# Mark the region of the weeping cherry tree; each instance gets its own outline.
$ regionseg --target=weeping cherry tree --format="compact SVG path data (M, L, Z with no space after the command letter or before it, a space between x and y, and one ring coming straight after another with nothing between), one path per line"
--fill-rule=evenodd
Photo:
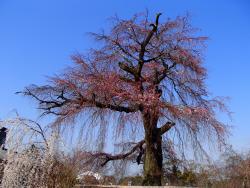
M55 123L62 126L65 122L73 124L83 113L93 114L99 113L109 118L113 113L118 117L116 122L111 122L121 129L113 129L117 131L131 125L132 121L137 122L135 126L142 130L144 136L140 142L130 144L131 148L120 153L106 153L102 151L97 151L92 155L102 160L102 167L110 161L125 159L138 152L140 156L137 163L143 163L144 177L143 185L161 185L163 158L163 136L169 139L174 145L174 141L181 143L184 150L187 143L196 148L203 150L202 142L205 138L223 143L228 127L217 119L216 112L221 111L227 111L222 98L211 96L206 88L205 81L207 74L204 64L203 51L207 37L197 36L196 29L191 26L187 16L160 21L161 14L157 14L154 21L150 20L148 14L138 14L127 20L114 18L112 27L108 33L90 33L98 43L98 47L91 49L86 54L77 54L72 57L74 64L62 73L51 78L49 84L40 86L32 85L26 88L21 93L36 100L43 115L55 115Z

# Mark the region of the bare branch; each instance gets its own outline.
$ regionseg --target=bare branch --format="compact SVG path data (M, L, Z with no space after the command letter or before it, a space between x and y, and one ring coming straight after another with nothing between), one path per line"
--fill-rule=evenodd
M104 158L104 162L100 165L103 166L105 166L109 161L120 160L122 160L126 158L134 153L139 149L142 148L143 144L145 144L145 140L142 140L136 144L131 150L125 153L124 153L113 155L106 153L101 153L93 154L94 157L103 158ZM159 128L161 136L162 135L164 134L168 131L176 124L172 122L168 122L163 125L163 126Z

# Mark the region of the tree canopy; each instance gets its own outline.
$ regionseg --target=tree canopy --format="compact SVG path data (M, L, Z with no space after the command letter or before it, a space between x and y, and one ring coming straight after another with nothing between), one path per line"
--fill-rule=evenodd
M78 54L71 56L74 64L62 73L51 78L49 84L41 86L33 85L26 88L22 93L35 99L44 116L48 114L56 115L55 123L60 124L67 122L72 122L82 114L86 112L92 114L94 119L99 115L110 117L112 111L118 117L114 131L123 131L134 122L133 126L137 127L145 133L144 139L137 143L130 143L132 150L115 155L100 152L96 155L104 160L103 165L112 160L123 159L137 152L142 150L142 146L146 144L144 164L144 176L149 179L155 174L161 174L162 162L162 149L161 138L162 134L177 150L184 149L188 143L195 148L203 150L201 143L206 137L208 141L214 138L221 143L223 143L228 127L217 119L216 114L220 110L227 111L222 98L218 97L212 98L206 87L205 81L207 73L204 63L203 51L207 37L196 35L196 29L192 27L187 16L160 21L161 14L157 14L154 21L151 21L147 13L137 14L130 19L126 20L113 17L113 25L108 33L91 33L94 39L100 44L98 48L91 49L85 54ZM145 165L156 158L158 169ZM104 134L105 130L100 128Z

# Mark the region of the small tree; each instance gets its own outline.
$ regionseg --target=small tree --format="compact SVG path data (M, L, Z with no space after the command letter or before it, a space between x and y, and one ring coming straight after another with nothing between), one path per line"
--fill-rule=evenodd
M144 185L161 185L162 169L162 135L168 139L177 138L177 142L184 148L188 142L195 148L202 148L200 140L216 138L220 143L224 138L226 130L225 125L217 120L215 115L216 109L224 110L223 99L210 97L204 82L207 74L203 64L202 50L207 37L201 37L194 34L195 29L189 24L187 17L178 17L174 20L169 20L160 24L159 19L161 14L157 14L155 21L150 22L147 14L139 14L128 20L122 20L114 17L114 24L109 34L92 34L97 41L101 42L100 48L92 49L85 55L73 55L74 66L61 74L50 79L50 85L40 86L33 85L25 89L22 93L35 99L44 115L51 114L56 116L56 123L71 122L84 112L92 113L94 118L96 114L110 116L113 111L120 123L115 131L128 130L126 126L130 127L133 123L144 131L144 139L137 143L131 143L132 150L116 155L100 152L94 154L103 160L102 165L105 165L108 161L124 159L139 151L145 158L138 158L138 163L144 162ZM97 138L103 141L106 129L101 128L104 136Z
M0 121L0 126L8 126L9 129L7 139L7 146L8 150L6 160L1 163L1 174L3 172L2 186L8 188L14 188L25 187L29 188L38 187L54 188L58 187L62 188L73 187L76 182L77 171L70 158L58 152L59 149L55 145L59 138L48 126L43 126L34 121L19 117L18 117L3 121Z

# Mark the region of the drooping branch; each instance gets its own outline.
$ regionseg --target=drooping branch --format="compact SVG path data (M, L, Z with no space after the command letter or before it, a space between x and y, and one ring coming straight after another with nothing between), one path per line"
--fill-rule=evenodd
M36 121L29 119L28 119L21 117L17 114L17 117L0 121L0 126L7 126L8 128L8 136L9 134L8 146L10 150L15 150L17 151L25 146L30 146L35 145L40 147L44 149L49 149L49 140L50 138L47 133L51 131L49 125L44 126L39 123Z
M42 138L47 148L49 147L48 141L46 137L44 129L42 128L42 124L41 126L38 122L31 120L27 119L19 118L21 123L29 128L30 130L35 132L39 134ZM34 127L33 127L29 124L33 124L36 126ZM27 120L27 124L26 122Z
M135 145L131 150L125 153L124 153L113 155L106 153L100 153L94 154L94 157L100 158L104 158L104 162L102 163L101 164L102 167L106 165L109 161L120 160L122 160L128 157L134 153L139 149L141 150L142 146L145 144L145 140L142 140L136 144ZM176 124L173 122L167 122L161 127L159 129L161 135L165 134L168 131Z

